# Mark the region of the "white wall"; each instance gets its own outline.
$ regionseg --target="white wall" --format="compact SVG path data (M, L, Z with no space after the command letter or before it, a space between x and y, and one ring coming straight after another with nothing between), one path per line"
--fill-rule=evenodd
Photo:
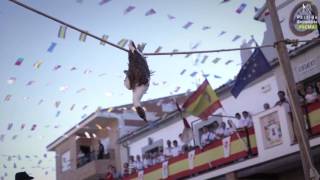
M275 76L271 76L261 81L242 91L236 100L233 96L226 97L228 98L222 100L222 104L226 113L226 114L234 116L233 115L237 112L241 112L245 110L253 114L263 111L263 104L265 103L269 103L271 107L275 104L276 101L278 101L277 93L279 89L276 80ZM216 112L219 113L219 111Z

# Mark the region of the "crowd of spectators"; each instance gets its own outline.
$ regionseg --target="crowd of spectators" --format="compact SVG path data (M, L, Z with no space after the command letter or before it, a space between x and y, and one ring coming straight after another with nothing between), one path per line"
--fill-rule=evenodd
M129 157L129 162L123 164L123 171L122 175L127 176L138 171L152 166L165 161L171 158L187 152L195 147L190 146L189 144L185 144L179 145L177 140L172 140L174 141L167 140L165 149L160 148L156 151L151 152L147 152L141 156L137 155L136 157L132 156ZM216 121L209 125L207 125L201 128L199 133L200 135L200 146L204 147L209 144L216 140L220 140L226 137L230 136L240 130L253 127L253 122L251 114L247 111L243 111L242 113L236 113L235 118L236 122L230 119L225 122L223 121L219 123ZM315 84L315 86L309 85L305 88L300 84L298 84L297 88L301 103L306 104L312 103L320 100L320 81ZM290 104L287 99L284 91L279 91L278 94L279 99L274 106L284 106L287 112L291 112ZM266 102L263 106L264 110L270 109L270 105ZM178 135L181 139L182 134Z

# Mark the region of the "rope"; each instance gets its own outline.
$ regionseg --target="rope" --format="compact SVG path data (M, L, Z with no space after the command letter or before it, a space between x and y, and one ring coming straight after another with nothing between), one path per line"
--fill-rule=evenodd
M27 9L40 15L48 18L54 21L64 25L74 30L82 33L95 39L105 43L109 45L124 51L128 53L128 50L122 47L110 42L103 39L86 31L83 30L63 21L49 15L45 13L35 9L22 3L17 1L18 0L8 0L22 7ZM143 54L147 56L166 55L171 55L169 56L176 55L182 55L187 54L187 55L191 54L212 53L223 52L234 51L245 50L259 48L275 48L279 42L279 41L273 44L257 46L241 48L222 49L212 50L191 51L172 52L152 53L145 53ZM287 39L282 41L286 43L287 44L291 44L296 47L299 42L306 42L319 41L320 39L319 37L311 40L307 40Z
M54 21L64 25L72 29L80 32L86 35L103 42L109 44L109 45L124 51L129 52L126 49L117 45L107 41L97 36L87 32L70 24L58 19L47 14L37 10L33 8L15 0L8 0L14 3L31 11L48 18Z

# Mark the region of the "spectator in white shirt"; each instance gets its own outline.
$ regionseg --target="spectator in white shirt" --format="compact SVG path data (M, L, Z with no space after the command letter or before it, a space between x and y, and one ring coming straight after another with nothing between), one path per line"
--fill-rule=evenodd
M201 141L201 145L204 146L208 144L215 139L215 135L211 132L209 132L207 127L203 127L202 130Z
M134 156L130 156L129 159L129 170L130 174L137 172L136 171L136 164L134 160Z
M244 122L245 127L249 127L247 128L252 127L253 127L253 123L252 116L248 113L250 112L244 111L242 113L244 121Z
M165 161L165 157L163 151L163 149L160 149L158 157L158 161L161 163Z
M308 104L311 103L315 102L318 98L317 94L314 90L314 88L310 85L309 86L308 85L306 89L306 93L305 97L306 101Z
M173 157L174 157L178 156L181 152L181 148L178 144L177 140L174 140L173 142L173 146L172 153Z
M167 140L167 148L165 148L164 154L167 159L171 157L172 157L172 150L171 141L169 140Z
M226 125L224 122L221 122L220 127L219 124L217 122L213 122L217 125L214 126L219 126L215 129L215 133L216 139L222 139L224 137Z
M144 168L146 168L150 166L151 166L150 158L149 153L145 153L143 156L143 164Z
M284 107L286 111L290 116L291 118L291 108L289 103L286 98L285 93L284 91L278 91L279 102L278 100L275 105L276 106L282 106Z
M136 158L136 166L137 170L143 170L143 162L141 160L140 155L137 155Z
M229 119L227 122L229 127L227 128L226 128L225 132L225 136L230 136L234 133L236 132L236 128L232 120Z

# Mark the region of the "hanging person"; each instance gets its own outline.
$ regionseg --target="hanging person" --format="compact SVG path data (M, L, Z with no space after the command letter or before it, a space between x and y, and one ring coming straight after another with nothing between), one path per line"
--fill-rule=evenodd
M129 41L129 45L128 60L129 58L128 70L123 72L127 75L124 81L125 85L128 90L132 90L133 96L133 104L139 117L143 119L146 123L147 122L146 115L144 110L141 106L141 101L142 97L146 92L148 89L150 81L150 76L151 74L147 63L145 58L142 53L142 48L136 48L136 47L133 41Z

